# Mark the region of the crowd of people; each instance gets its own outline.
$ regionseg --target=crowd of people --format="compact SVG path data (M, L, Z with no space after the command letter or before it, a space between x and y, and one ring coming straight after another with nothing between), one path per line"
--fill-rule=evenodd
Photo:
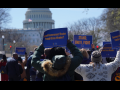
M109 57L103 58L101 54L102 48L98 49L100 50L95 50L95 47L93 43L91 46L92 50L87 50L83 48L82 49L78 49L70 40L67 40L67 48L71 51L69 52L68 52L62 47L44 48L44 45L42 44L38 47L34 48L34 52L30 52L29 57L26 52L25 55L25 60L22 60L20 56L19 58L17 53L13 53L13 55L12 59L8 60L6 59L6 55L3 55L3 59L0 62L1 77L1 81L111 81L112 75L119 67L120 65L120 48L117 52L117 54L114 60ZM26 66L27 68L24 67Z

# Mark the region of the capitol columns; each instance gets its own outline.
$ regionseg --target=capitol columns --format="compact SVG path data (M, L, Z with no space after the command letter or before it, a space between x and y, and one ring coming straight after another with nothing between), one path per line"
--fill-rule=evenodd
M44 21L43 23L43 28L44 26Z
M35 23L35 29L36 27L36 21Z

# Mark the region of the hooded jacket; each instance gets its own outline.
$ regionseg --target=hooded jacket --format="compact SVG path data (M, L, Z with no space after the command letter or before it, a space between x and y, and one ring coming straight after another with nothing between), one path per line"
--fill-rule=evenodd
M31 65L37 70L38 70L42 73L44 73L43 81L55 81L56 79L57 78L62 76L67 73L68 73L71 78L72 81L74 81L74 70L79 66L83 59L83 57L81 53L77 47L71 43L68 43L67 46L70 50L74 57L72 58L66 57L66 63L64 67L62 67L64 68L60 70L56 70L52 68L52 64L51 60L44 59L44 61L40 61L40 57L42 53L43 55L44 51L44 47L43 46L39 46L37 50L35 51L31 61Z

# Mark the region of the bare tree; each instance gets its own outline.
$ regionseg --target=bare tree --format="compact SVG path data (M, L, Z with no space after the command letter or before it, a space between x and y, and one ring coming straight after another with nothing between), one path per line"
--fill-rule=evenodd
M40 38L40 42L42 42L45 30L44 31L43 27L39 27L38 30L38 31Z
M3 27L3 25L9 23L11 21L11 17L9 13L10 8L0 8L0 31Z
M76 35L84 35L87 31L87 26L86 28L87 24L86 21L82 20L84 21L80 20L82 21L78 20L80 21L75 22L72 24L69 23L67 26L68 30L69 30L69 32L68 36L70 40L73 40L73 36Z
M9 45L10 46L12 46L12 52L15 52L15 47L26 47L28 51L29 51L27 47L29 46L29 44L28 40L30 40L28 37L27 41L25 38L24 41L22 37L24 36L24 33L19 32L17 29L4 29L2 32L2 33L5 37L5 44L8 44L5 46L5 50L7 53L11 53ZM13 40L17 41L16 42L14 45Z
M102 22L97 18L96 18L92 17L94 18L83 19L79 20L73 24L69 24L68 28L69 30L69 39L72 40L73 40L73 36L76 35L92 35L93 37L93 43L96 45L100 44L100 43L102 39Z
M6 38L6 42L13 42L13 40L18 41L16 42L21 42L22 40L21 36L22 38L24 34L23 33L19 33L18 30L14 29L6 29L2 32L4 33Z

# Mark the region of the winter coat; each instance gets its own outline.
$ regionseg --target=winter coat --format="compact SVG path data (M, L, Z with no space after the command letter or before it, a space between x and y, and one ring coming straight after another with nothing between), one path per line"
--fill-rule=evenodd
M9 77L10 78L19 77L20 76L20 72L18 64L18 61L13 58L9 60L8 60L5 68L7 73Z
M46 81L55 81L56 79L57 78L62 76L67 73L68 73L72 81L74 81L74 70L79 66L82 61L83 57L81 53L77 47L71 43L69 43L67 44L68 50L69 48L74 57L72 58L66 57L66 61L67 60L65 65L63 69L61 70L56 70L52 68L52 64L51 60L47 60L47 59L43 61L40 61L40 57L42 53L43 55L44 51L44 47L43 46L39 46L37 50L35 51L33 56L32 59L31 64L35 69L41 71L39 72L44 73L43 80Z
M32 70L31 62L32 58L33 55L32 55L28 58L27 62L26 66L27 64L27 68L30 72L30 75L36 75L36 72Z
M83 54L83 60L81 64L89 64L91 62L91 57L90 56L91 56L91 53L96 49L91 49L89 52L89 53L88 52L87 53L82 53ZM75 77L75 81L83 81L83 77L81 75L75 72L74 77ZM88 54L87 53L88 53Z
M116 57L114 61L109 63L105 64L100 63L100 68L98 64L95 66L95 69L93 69L93 64L86 64L88 65L83 64L79 65L75 70L75 72L79 74L83 77L83 81L111 81L111 76L117 69L120 65L120 51L118 51Z
M8 75L6 74L1 74L1 81L8 81ZM0 60L0 70L2 66L6 66L7 61L2 62L4 61L2 60Z

